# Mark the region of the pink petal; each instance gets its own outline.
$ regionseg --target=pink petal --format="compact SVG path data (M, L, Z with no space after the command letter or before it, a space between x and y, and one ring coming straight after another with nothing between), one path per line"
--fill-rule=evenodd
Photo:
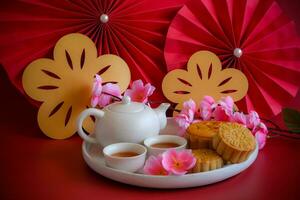
M102 84L102 79L100 75L96 74L95 75L95 79L97 82L101 82Z
M175 121L178 123L179 127L186 129L192 121L190 121L187 115L183 114L179 114L175 117Z
M130 97L132 101L145 103L146 101L147 103L147 99L145 95L144 96L144 91L142 90L128 89L125 93L125 95Z
M102 85L97 83L94 83L92 93L92 95L99 96L101 94L102 90Z
M189 116L194 116L194 112L190 109L182 109L180 113L181 114L188 116L189 119L191 117Z
M101 94L99 97L98 105L102 108L110 104L111 102L112 104L112 96L104 94Z
M137 80L133 81L131 88L133 90L139 90L144 88L144 86L143 81L139 79L140 80Z
M221 106L217 106L213 112L213 114L212 114L215 120L220 121L230 121L230 117Z
M132 100L133 101L145 103L148 102L148 97L152 95L155 89L156 88L149 83L148 83L144 86L143 82L141 80L137 80L132 83L131 89L126 90L125 95L130 96Z
M254 134L255 133L258 132L258 131L264 134L268 134L268 130L265 124L261 122L253 129Z
M210 120L212 116L213 106L215 102L213 98L210 96L205 96L201 102L200 105L200 117L204 120Z
M173 149L172 149L163 153L162 158L162 164L164 168L168 171L173 173L175 175L182 175L184 174L195 165L196 161L191 152L191 150L185 150L177 151Z
M246 127L247 123L247 118L245 114L241 112L235 112L231 117L230 121L233 122L234 122L245 125Z
M183 150L178 152L178 159L183 165L183 167L185 170L186 171L190 169L195 166L196 161L195 157L193 155L191 150Z
M233 108L234 104L234 102L231 96L225 96L227 97L222 97L220 103L221 104L229 108Z
M167 175L170 173L164 169L162 165L162 156L160 155L156 156L158 157L152 156L150 156L145 163L144 167L143 169L145 174L156 175Z
M258 113L254 111L250 111L248 115L246 116L247 118L247 126L249 129L253 129L260 124L260 119Z
M101 94L102 90L102 78L97 74L96 73L93 84L92 95L97 96L99 96Z
M255 136L259 146L259 149L262 149L265 145L268 132L268 130L264 123L260 122L252 131L252 132Z
M194 111L190 110L188 110L187 115L189 124L190 123L194 120Z
M223 98L219 101L219 105L221 106L228 116L231 116L233 112L234 101L233 100L230 96L226 96L228 97L221 97Z
M153 93L155 89L156 88L149 83L147 83L144 88L145 94L147 97L151 96Z
M147 101L147 97L145 96L143 91L139 91L135 90L137 91L131 91L131 93L129 93L132 101L144 103L148 102Z
M255 137L258 143L259 149L261 149L265 146L266 142L267 134L264 133L260 131L258 131L255 133Z
M204 96L203 100L201 101L204 103L208 103L206 104L212 105L216 102L215 101L211 96Z
M183 104L183 108L180 113L181 114L186 115L188 119L188 122L191 123L194 119L195 114L196 110L196 106L195 102L191 99L189 100L184 102Z
M262 131L264 134L268 134L268 130L266 125L264 123L260 122L259 126L258 126Z
M144 167L144 172L147 174L154 174L154 173L159 166L160 164L158 159L154 156L150 156L146 161Z
M114 95L114 96L121 97L121 92L119 86L116 84L108 83L104 85L102 89L103 92Z
M91 101L91 105L92 107L96 107L96 105L97 105L99 100L99 96L92 96Z
M210 120L212 115L212 109L201 109L200 114L201 118L204 120Z
M165 151L162 155L162 165L167 171L171 171L173 167L174 163L174 160L176 160L177 154L176 155L176 150L172 149L171 149L167 151Z
M183 105L183 109L181 110L192 110L194 113L196 110L196 104L192 99L188 99L190 100L184 102Z

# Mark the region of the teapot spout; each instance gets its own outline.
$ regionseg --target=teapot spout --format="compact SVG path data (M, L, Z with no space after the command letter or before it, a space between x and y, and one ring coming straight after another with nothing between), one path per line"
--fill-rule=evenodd
M160 125L160 129L162 129L166 127L167 121L166 113L167 109L171 106L170 105L169 103L163 103L155 109L154 110L158 117L158 118Z

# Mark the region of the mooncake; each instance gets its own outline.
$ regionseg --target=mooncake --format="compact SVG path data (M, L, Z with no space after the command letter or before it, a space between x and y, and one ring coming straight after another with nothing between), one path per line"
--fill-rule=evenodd
M226 161L232 163L239 163L245 161L254 150L256 146L256 142L254 137L249 129L240 124L226 122L228 123L222 123L219 127L218 133L214 135L212 145L214 150Z
M192 152L197 161L196 162L196 163L192 170L193 173L202 172L208 171L216 169L223 167L223 161L221 157L214 151L210 149L194 149L196 150L192 150Z
M200 121L202 122L197 122L192 124L188 127L186 131L185 138L187 139L189 148L192 149L208 148L212 148L212 140L214 136L218 133L219 127L222 122L216 121Z

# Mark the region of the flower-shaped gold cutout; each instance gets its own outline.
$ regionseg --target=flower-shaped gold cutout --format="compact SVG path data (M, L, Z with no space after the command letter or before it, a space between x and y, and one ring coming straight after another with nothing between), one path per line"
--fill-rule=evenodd
M181 110L183 102L192 99L198 103L207 95L211 96L215 99L218 100L225 96L231 96L235 102L241 99L246 95L248 88L248 81L245 75L239 70L232 68L222 69L222 65L220 60L214 53L207 51L198 51L191 56L187 64L187 70L179 69L170 71L163 79L162 88L164 94L166 98L175 103L177 103L176 109Z
M96 47L92 40L86 36L78 33L73 33L63 37L56 43L53 54L53 59L44 58L38 59L29 64L23 74L22 82L25 92L32 98L42 103L38 112L38 123L41 130L49 137L57 139L64 139L73 135L76 131L76 121L79 114L90 105L90 101L94 76L96 74L101 75L104 83L111 82L118 84L122 92L127 88L130 82L130 71L126 63L118 56L108 54L98 57ZM88 132L92 132L94 124L92 118L87 118L83 126Z

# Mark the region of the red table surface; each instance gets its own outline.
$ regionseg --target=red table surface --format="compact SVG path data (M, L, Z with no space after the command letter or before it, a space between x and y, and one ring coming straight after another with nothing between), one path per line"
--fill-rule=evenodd
M0 89L1 93L0 104L0 132L1 136L0 145L0 199L85 199L167 199L300 199L300 161L299 157L300 147L300 141L278 138L269 140L265 148L259 154L255 163L242 173L227 180L208 186L185 189L169 190L147 189L121 184L103 177L90 169L85 163L81 155L81 146L82 140L76 135L66 140L53 140L48 138L41 133L36 122L36 109L20 94L12 86L1 68L0 73Z

